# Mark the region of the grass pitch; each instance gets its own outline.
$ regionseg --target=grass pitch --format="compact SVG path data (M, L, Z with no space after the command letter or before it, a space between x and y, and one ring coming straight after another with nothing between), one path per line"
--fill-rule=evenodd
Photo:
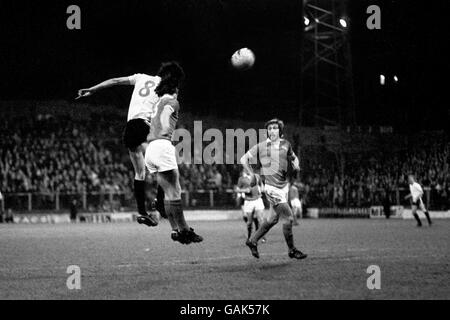
M310 220L304 219L294 230L296 246L309 255L307 259L299 261L289 259L280 224L268 234L267 243L259 245L260 260L253 258L245 244L246 227L243 221L191 222L197 233L205 237L204 243L185 246L171 241L169 224L164 221L155 229L132 223L55 225L0 225L0 299L375 299L450 299L450 220L436 220L432 227L416 228L414 220L376 220L330 219ZM81 270L81 290L69 290L65 284L69 276L66 272L69 265L78 265ZM371 265L378 265L381 271L381 290L367 289L367 268Z

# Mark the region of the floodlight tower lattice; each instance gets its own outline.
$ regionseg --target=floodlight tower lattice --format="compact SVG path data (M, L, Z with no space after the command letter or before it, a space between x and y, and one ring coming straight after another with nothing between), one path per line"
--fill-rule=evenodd
M304 7L303 11L304 16L301 22L304 28L304 34L301 55L301 104L299 110L299 124L304 125L316 126L327 125L342 126L355 124L355 104L349 30L350 24L347 12L348 0L303 0Z

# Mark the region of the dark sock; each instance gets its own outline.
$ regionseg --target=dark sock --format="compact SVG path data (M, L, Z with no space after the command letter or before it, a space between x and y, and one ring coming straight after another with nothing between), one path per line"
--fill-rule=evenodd
M141 215L147 215L146 209L145 206L145 181L143 180L136 180L135 178L134 183L134 193L137 204L138 212Z
M430 216L428 211L426 211L424 212L428 222L428 224L431 224L432 223L431 220Z
M422 226L421 221L417 213L415 213L414 216L417 222L417 224L421 226L421 224Z
M247 230L248 234L247 238L250 239L252 232L252 225L253 224L249 223L247 225Z
M254 220L255 230L259 229L259 221L255 216Z
M283 232L285 239L287 245L289 249L290 250L294 249L294 243L292 229L292 223L286 223L284 224L283 225Z
M163 203L164 203L164 191L161 186L158 185L157 190L157 194L156 198L158 202Z
M185 220L181 204L181 200L164 200L164 202L165 210L168 216L172 216L178 227L178 231L188 230L190 229Z
M164 200L164 195L165 197L164 191L161 186L158 185L157 189L156 202L157 204L155 209L160 213L161 217L166 218L164 219L169 219L169 218L166 212L165 213Z

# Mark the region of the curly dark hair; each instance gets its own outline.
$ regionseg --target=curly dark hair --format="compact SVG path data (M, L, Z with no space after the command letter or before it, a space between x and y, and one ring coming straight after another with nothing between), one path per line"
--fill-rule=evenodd
M284 136L284 122L281 120L277 118L275 118L270 120L265 123L265 129L267 130L269 125L273 124L277 124L278 126L280 139L281 138Z
M165 94L174 94L177 88L179 88L185 76L184 72L182 68L178 63L174 61L164 62L161 65L159 70L157 74L161 78L161 82L160 82L155 90L156 94L161 97Z

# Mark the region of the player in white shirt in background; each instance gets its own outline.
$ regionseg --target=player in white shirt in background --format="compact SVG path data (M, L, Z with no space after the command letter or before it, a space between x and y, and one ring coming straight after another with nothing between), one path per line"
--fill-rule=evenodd
M428 211L425 206L423 202L422 197L424 193L422 188L420 184L415 181L414 175L408 175L408 179L410 194L404 198L406 199L411 198L412 204L412 213L415 218L417 222L417 226L421 228L422 224L417 212L418 208L423 211L427 219L429 225L431 226L432 222Z
M136 199L139 216L137 220L139 224L144 224L148 226L155 226L159 223L156 218L146 212L145 197L145 181L146 169L144 157L146 149L148 145L147 138L150 132L150 122L156 113L156 105L160 99L155 92L156 88L161 81L160 73L164 64L162 64L157 76L152 76L140 73L124 77L113 78L100 83L90 88L78 90L78 98L90 96L97 91L117 85L130 85L134 86L134 90L131 99L128 111L127 122L123 136L123 141L128 151L135 172L134 185L134 194ZM164 195L162 188L158 186L158 193L156 201L153 205L160 212L162 216L166 216L163 203Z

